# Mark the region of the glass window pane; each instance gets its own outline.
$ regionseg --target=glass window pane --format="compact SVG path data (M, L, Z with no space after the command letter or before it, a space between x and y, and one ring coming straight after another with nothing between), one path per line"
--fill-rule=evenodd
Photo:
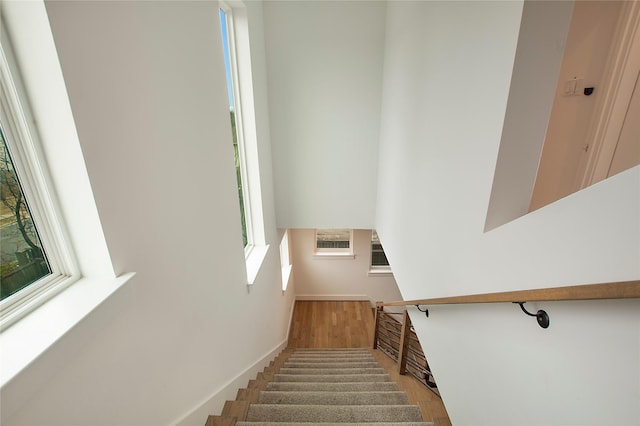
M350 229L316 229L316 248L350 248L350 239L351 233Z
M0 283L0 300L4 299L52 272L42 249L42 244L39 237L11 158L4 135L0 128Z
M372 251L371 262L371 266L389 266L389 263L382 247L381 243L375 230L372 230L372 241L371 245Z
M239 146L239 140L237 130L238 122L235 108L234 91L234 83L231 70L231 48L229 38L228 15L223 9L219 9L219 14L221 26L223 47L223 52L225 67L225 72L227 83L228 99L230 111L230 117L234 150L237 184L240 207L243 243L246 248L248 240L246 218L245 199L244 195L241 165Z

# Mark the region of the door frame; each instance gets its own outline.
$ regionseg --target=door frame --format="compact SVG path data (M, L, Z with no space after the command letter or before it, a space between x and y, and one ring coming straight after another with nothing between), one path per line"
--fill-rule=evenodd
M582 189L607 178L609 170L635 86L640 74L640 1L635 0L623 4L616 34L605 72L603 76L602 94L597 101L594 118L586 140L585 149L586 153L578 170L576 182L576 190Z

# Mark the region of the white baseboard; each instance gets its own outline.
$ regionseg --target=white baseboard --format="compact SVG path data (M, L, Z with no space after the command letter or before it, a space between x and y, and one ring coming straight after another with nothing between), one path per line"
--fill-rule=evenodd
M220 413L226 401L235 399L238 389L244 388L250 380L255 379L257 373L262 372L267 365L287 346L287 340L284 340L252 365L247 368L235 377L227 382L217 389L204 400L199 403L195 408L178 420L170 424L181 426L202 426L206 421L208 417L211 413Z
M320 294L322 295L314 294L313 295L307 294L300 294L296 296L296 300L305 301L369 301L374 308L376 305L376 301L370 297L366 295L356 295L334 294Z
M218 388L189 412L176 421L171 423L172 425L183 426L202 426L211 413L220 413L226 401L235 399L238 389L245 387L249 380L255 379L257 373L262 372L267 365L284 349L287 347L295 306L292 302L289 316L289 320L286 339L283 341L253 364L236 376ZM316 300L321 301L325 300L346 301L368 301L375 307L375 301L366 295L297 295L295 300Z
M202 426L210 414L214 413L221 413L224 403L228 400L234 400L236 396L238 389L244 388L250 380L255 379L257 373L262 372L267 365L283 350L287 347L294 313L295 303L291 303L286 339L281 342L252 365L247 368L235 377L227 382L217 389L204 400L197 404L195 408L175 422L170 423L173 425L184 426Z

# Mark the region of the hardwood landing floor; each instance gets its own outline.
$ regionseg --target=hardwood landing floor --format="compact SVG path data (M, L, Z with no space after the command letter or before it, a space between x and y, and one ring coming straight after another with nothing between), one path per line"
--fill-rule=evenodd
M372 348L374 320L373 309L368 301L297 301L294 310L289 339L289 348ZM402 391L406 392L410 403L419 405L424 421L433 422L435 426L451 426L451 422L441 399L436 396L411 376L397 374L398 368L397 363L378 350L371 349L371 353L396 383Z
M289 338L289 347L298 348L359 348L372 347L374 322L371 304L367 301L296 301Z

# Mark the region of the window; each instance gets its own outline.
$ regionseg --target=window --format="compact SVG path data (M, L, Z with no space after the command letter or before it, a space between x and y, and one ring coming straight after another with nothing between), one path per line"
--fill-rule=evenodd
M233 2L233 7L220 0L219 18L221 26L225 69L226 75L235 160L242 229L242 237L245 253L248 284L253 284L269 248L266 242L262 206L261 182L258 155L258 134L256 126L256 114L254 98L251 56L247 10L242 2Z
M388 260L378 236L376 230L372 230L371 243L371 256L370 273L389 273L391 272Z
M219 9L220 20L221 24L224 59L228 94L230 117L234 151L237 183L241 217L243 243L246 248L252 240L251 227L250 229L251 222L246 220L250 215L250 204L246 185L247 179L244 141L242 131L242 119L241 103L235 100L239 99L238 92L238 87L237 64L235 46L235 40L233 28L233 22L230 8L226 7Z
M0 239L1 243L0 256L0 300L3 300L38 280L51 274L51 270L43 249L42 243L35 226L26 197L19 179L7 145L1 123L0 124Z
M37 134L29 125L30 112L24 108L25 103L6 38L0 49L0 230L1 247L0 252L0 325L5 328L41 304L69 283L75 269L60 226L56 219L57 215L50 198L44 164L41 160L36 138Z
M282 274L282 288L283 292L287 289L292 268L290 257L289 244L289 229L285 230L285 231L280 244L280 254Z
M371 267L384 266L389 266L389 263L378 236L376 230L372 230L371 247Z
M349 256L353 257L353 234L351 229L316 229L315 248L315 254L320 256L324 255L345 256Z

